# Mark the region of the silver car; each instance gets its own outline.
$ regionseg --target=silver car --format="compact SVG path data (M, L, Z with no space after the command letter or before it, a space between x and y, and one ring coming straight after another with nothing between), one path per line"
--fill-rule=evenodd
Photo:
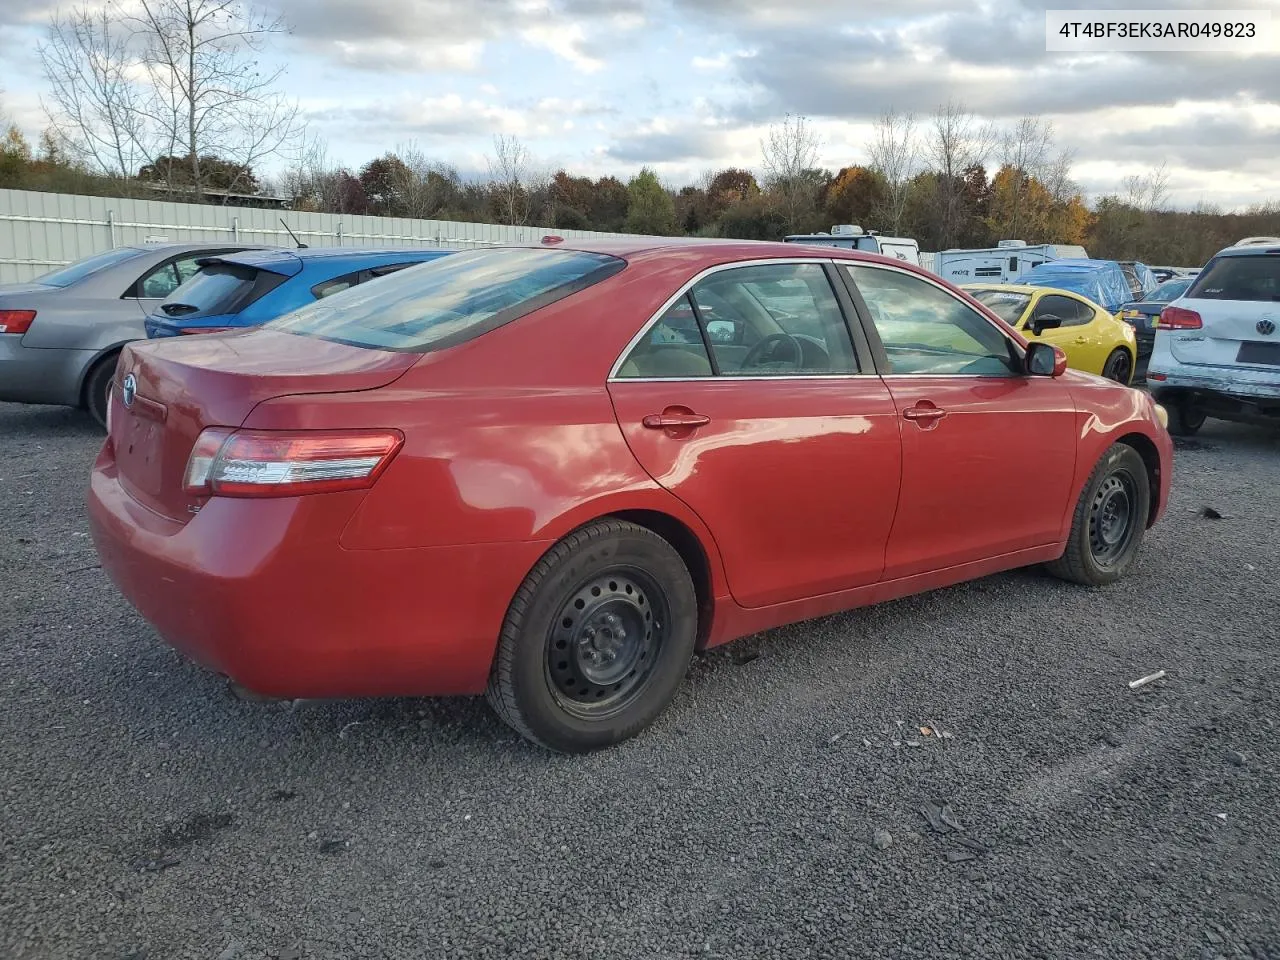
M120 247L79 260L26 283L0 284L0 401L85 407L99 423L105 425L106 401L119 351L126 342L145 338L144 320L177 286L195 273L201 258L259 247L251 244L182 243Z

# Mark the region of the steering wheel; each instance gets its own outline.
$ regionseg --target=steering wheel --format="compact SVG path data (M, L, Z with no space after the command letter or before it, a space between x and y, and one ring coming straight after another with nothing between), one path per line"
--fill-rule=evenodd
M793 369L800 370L804 364L803 348L798 338L786 333L774 333L766 336L752 346L742 361L741 370L762 365L761 361L768 364L781 363L789 363ZM790 360L778 357L780 344L789 344L791 356Z

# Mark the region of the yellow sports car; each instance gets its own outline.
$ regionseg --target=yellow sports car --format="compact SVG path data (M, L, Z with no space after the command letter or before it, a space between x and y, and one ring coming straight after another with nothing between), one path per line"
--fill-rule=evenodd
M972 284L961 287L1030 340L1040 339L1062 348L1067 355L1069 367L1103 376L1124 384L1131 383L1137 354L1136 336L1132 327L1084 297L1066 290L1026 285L990 284Z

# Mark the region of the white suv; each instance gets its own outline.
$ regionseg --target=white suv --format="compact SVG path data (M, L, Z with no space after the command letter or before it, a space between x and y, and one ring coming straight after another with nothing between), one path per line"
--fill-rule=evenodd
M1164 308L1158 322L1147 377L1152 396L1169 411L1169 432L1185 436L1196 432L1208 417L1244 422L1280 424L1280 239L1271 245L1254 238L1219 252L1205 267L1185 294Z

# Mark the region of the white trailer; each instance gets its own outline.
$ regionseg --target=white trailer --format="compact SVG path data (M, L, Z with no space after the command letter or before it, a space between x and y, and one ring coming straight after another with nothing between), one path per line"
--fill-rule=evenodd
M1087 258L1087 253L1083 247L1075 245L1052 244L1030 245L1020 240L1001 240L996 248L973 249L952 249L936 253L934 272L945 279L957 284L978 282L997 283L1016 283L1027 272L1044 262L1062 259Z
M919 246L916 240L908 238L884 237L873 231L864 231L857 225L833 225L829 234L824 232L802 235L790 235L784 238L788 243L856 249L879 254L919 265Z

